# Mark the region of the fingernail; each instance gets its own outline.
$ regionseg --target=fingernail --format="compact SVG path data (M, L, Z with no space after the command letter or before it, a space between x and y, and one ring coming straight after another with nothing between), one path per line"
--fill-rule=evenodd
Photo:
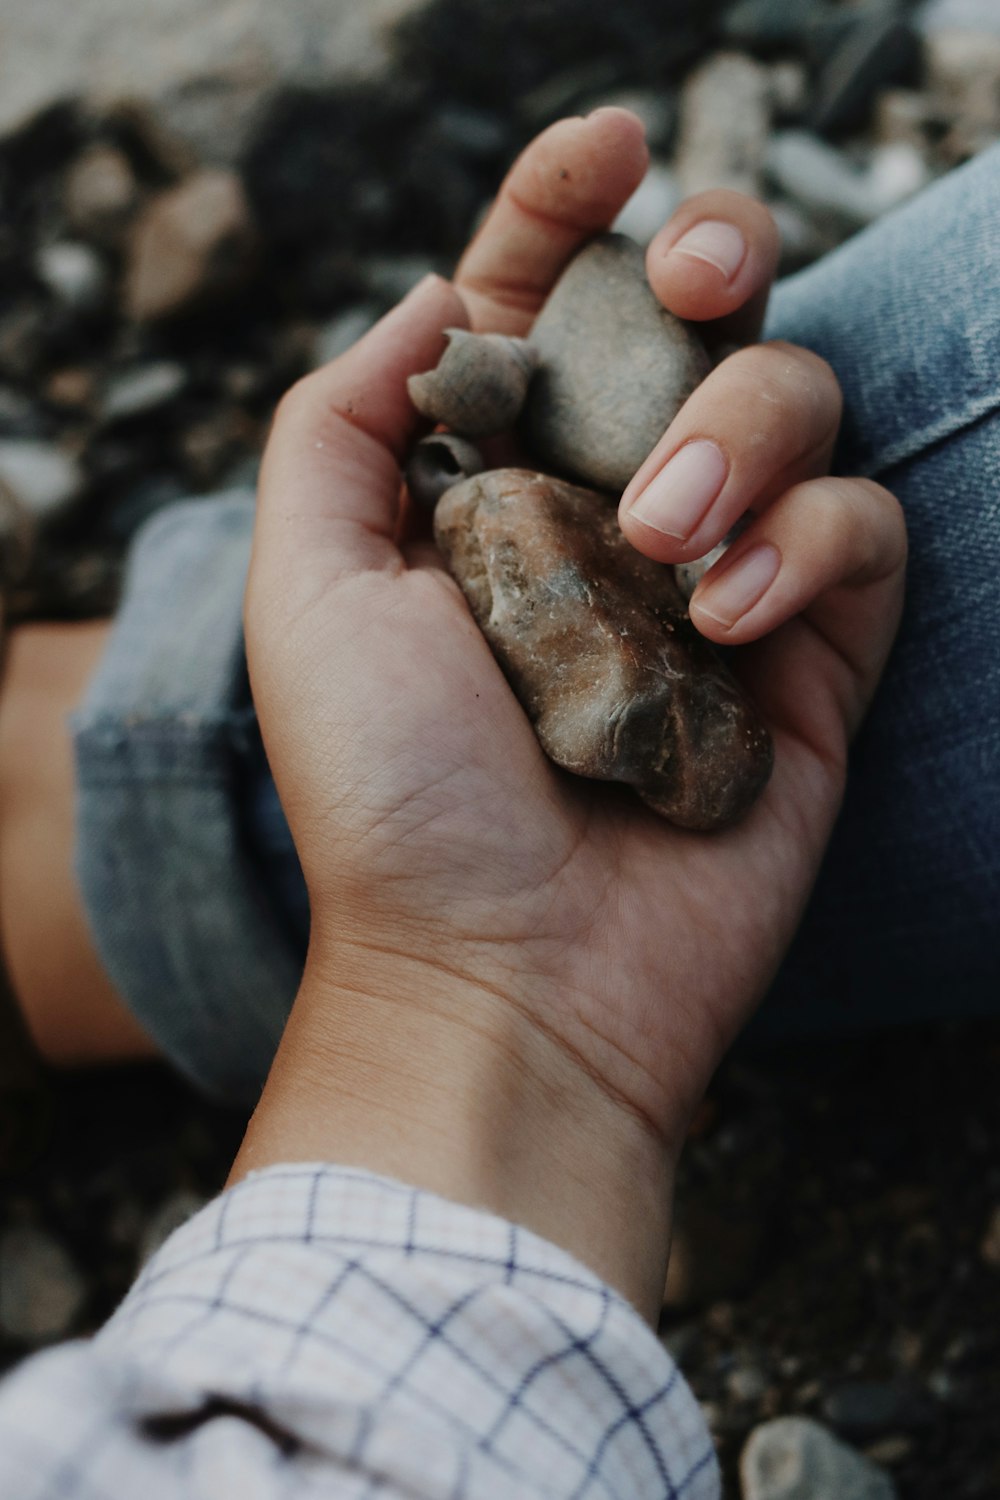
M733 562L719 578L698 591L696 602L698 610L724 626L730 627L758 602L773 582L780 568L781 558L777 548L770 543L762 543L752 548Z
M722 488L728 472L727 461L718 446L707 440L695 440L683 445L648 483L629 509L631 515L657 531L683 541L693 533L708 511Z
M698 223L685 233L670 249L669 254L679 254L711 264L722 274L727 282L733 279L744 261L747 248L743 234L733 225L723 221L706 220Z

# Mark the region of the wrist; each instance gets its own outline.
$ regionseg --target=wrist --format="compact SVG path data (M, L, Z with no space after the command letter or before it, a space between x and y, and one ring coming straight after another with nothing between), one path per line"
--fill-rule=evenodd
M608 1092L517 1000L516 986L422 960L342 945L327 956L313 953L272 1071L233 1170L233 1180L256 1168L286 1160L323 1160L362 1167L508 1218L559 1244L607 1280L652 1320L656 1317L665 1273L674 1172L673 1154L644 1119Z

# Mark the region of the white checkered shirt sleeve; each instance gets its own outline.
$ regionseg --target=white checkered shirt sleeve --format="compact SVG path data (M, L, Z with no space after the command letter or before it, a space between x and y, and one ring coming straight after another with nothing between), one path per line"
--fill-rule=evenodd
M4 1500L262 1500L386 1496L419 1500L527 1500L540 1496L595 1500L717 1500L720 1484L713 1450L699 1407L664 1348L628 1304L562 1250L497 1218L364 1172L320 1165L286 1165L253 1175L213 1202L175 1233L147 1267L117 1313L96 1337L35 1355L0 1386L0 1497Z

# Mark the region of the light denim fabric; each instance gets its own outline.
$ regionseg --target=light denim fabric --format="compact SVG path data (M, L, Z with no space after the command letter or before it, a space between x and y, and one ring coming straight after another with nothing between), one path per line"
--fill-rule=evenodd
M182 1071L210 1092L236 1100L253 1100L267 1073L301 972L301 955L261 874L255 836L247 827L248 810L266 770L246 681L241 611L253 520L253 495L234 494L170 506L142 527L132 548L123 600L101 664L72 723L77 771L77 877L96 946L116 987L148 1032Z
M779 1037L998 1010L1000 1001L1000 151L992 149L776 290L765 335L802 343L831 361L845 393L845 416L836 458L838 472L876 477L894 491L906 509L911 549L907 606L900 636L871 714L855 748L845 806L803 927L750 1036ZM104 661L75 724L79 788L79 878L96 943L115 982L145 1026L183 1070L213 1092L244 1097L260 1086L294 993L308 930L307 894L246 698L240 611L252 519L251 498L239 495L177 505L146 525L135 544L125 599Z
M991 149L776 290L766 332L811 348L832 363L845 393L845 414L834 465L838 472L873 477L893 491L905 508L910 548L905 616L888 669L854 751L845 804L806 919L757 1025L759 1035L834 1028L858 1030L873 1024L1000 1012L1000 149Z

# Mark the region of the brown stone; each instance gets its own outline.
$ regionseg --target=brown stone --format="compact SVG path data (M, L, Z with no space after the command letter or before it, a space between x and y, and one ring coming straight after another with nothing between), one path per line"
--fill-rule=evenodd
M232 173L206 169L152 200L139 218L132 238L125 282L125 299L128 315L137 322L159 321L190 312L208 302L228 297L244 283L254 264L256 238L250 209L240 180Z
M705 830L730 824L746 812L767 781L773 760L770 736L727 668L691 623L671 570L642 557L622 536L613 507L601 495L531 471L505 468L475 476L446 491L435 510L435 538L547 753L557 764L582 776L629 783L650 806L680 826Z

